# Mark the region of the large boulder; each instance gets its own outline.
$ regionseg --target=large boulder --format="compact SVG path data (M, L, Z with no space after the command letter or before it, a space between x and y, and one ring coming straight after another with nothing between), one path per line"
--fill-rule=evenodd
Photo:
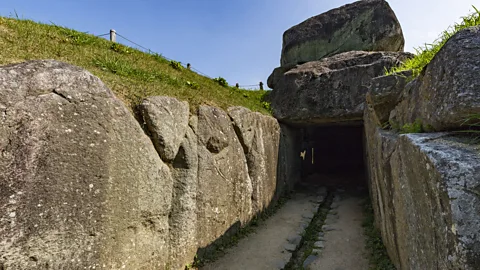
M280 76L276 75L277 80L273 82L273 90L270 96L274 116L281 121L289 123L313 123L320 124L324 123L341 122L361 121L362 119L365 101L366 87L373 78L384 74L385 70L397 65L412 55L407 53L389 52L375 52L353 51L340 54L317 61L313 61L294 67Z
M68 64L50 61L33 61L0 68L0 154L0 269L164 269L168 261L169 224L168 217L171 208L172 180L168 167L162 162L150 141L132 115L100 80L88 72Z
M252 218L252 183L248 173L248 168L242 145L237 137L228 114L223 110L213 107L203 105L198 108L198 125L196 129L198 140L198 162L199 166L198 173L197 202L197 236L199 247L204 248L223 235L230 229L234 231L247 223Z
M403 51L404 45L404 39L401 27L394 13L387 2L383 0L364 0L355 2L329 11L311 18L287 30L283 36L283 44L281 58L281 66L292 64L296 64L319 60L339 53L351 51Z
M252 205L254 213L260 213L266 209L272 201L276 190L278 153L280 133L280 127L276 119L256 112L252 112L246 108L242 107L232 107L228 109L228 113L232 120L234 128L241 143L245 154L248 167L248 171L252 184L253 191L252 198Z
M377 126L388 126L388 123L391 111L395 108L400 101L404 90L407 84L412 77L413 73L411 70L406 71L394 74L377 77L371 80L371 84L367 86L366 100L367 104L372 110L372 116Z
M480 26L463 29L450 38L429 64L417 78L406 86L399 103L391 113L389 120L392 125L400 128L406 124L410 124L416 121L421 122L425 130L442 131L467 128L463 125L470 115L480 113L480 80L478 76L478 71L480 64Z
M145 99L139 106L140 112L141 112L146 126L149 132L153 142L158 152L164 161L171 161L174 159L187 131L189 119L189 106L187 102L177 100L176 98L163 96L156 96Z
M478 214L480 210L480 198L478 190L480 186L480 146L470 144L472 138L464 138L446 133L414 134L399 135L376 127L370 116L370 112L366 112L366 137L370 178L370 188L376 220L389 255L397 269L477 269L480 264L480 220Z

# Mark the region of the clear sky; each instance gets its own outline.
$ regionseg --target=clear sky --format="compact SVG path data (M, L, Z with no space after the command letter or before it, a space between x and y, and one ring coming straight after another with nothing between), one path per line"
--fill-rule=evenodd
M283 32L292 26L301 22L308 18L353 1L342 0L156 0L110 1L106 0L1 0L0 16L15 16L15 10L19 17L47 23L53 23L97 35L107 33L112 28L122 35L154 51L183 63L191 63L193 67L212 77L224 76L230 84L248 85L266 81L272 70L279 65ZM414 52L414 48L433 41L440 32L473 10L474 0L388 0L401 23L406 41L406 51Z

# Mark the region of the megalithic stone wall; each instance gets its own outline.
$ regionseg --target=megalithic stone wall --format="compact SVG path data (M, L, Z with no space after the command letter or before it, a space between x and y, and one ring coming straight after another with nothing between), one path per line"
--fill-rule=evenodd
M364 116L367 155L370 180L370 189L377 227L381 230L383 241L391 258L398 269L478 269L480 262L480 198L479 194L480 180L480 147L472 134L476 135L475 127L480 119L471 116L480 112L480 99L478 71L480 64L480 27L473 27L461 31L451 37L430 63L417 78L411 78L411 72L379 77L372 80L367 95L367 104ZM390 130L385 130L384 120L389 122ZM399 131L414 133L399 135ZM473 132L451 132L458 130Z
M198 249L206 247L228 231L238 229L275 202L277 189L276 180L280 131L279 125L275 119L237 107L229 110L230 114L217 108L202 105L196 114L191 115L188 104L169 97L150 97L137 108L143 121L139 123L128 110L99 79L86 71L68 64L49 60L28 62L0 68L0 268L11 269L182 269L193 260Z

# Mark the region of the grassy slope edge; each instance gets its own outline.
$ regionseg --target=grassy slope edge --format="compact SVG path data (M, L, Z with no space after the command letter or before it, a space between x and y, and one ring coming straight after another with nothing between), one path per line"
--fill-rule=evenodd
M268 91L253 91L221 86L218 82L198 74L169 61L157 54L150 54L81 32L58 26L39 23L29 20L21 20L10 18L0 17L0 65L4 65L37 59L54 59L72 64L86 69L101 79L128 107L132 108L147 96L162 95L171 96L189 102L193 111L201 104L215 106L225 109L230 106L243 106L255 111L270 114L265 102L262 104L262 98Z
M444 31L442 33L432 44L425 44L424 47L416 48L416 52L415 57L405 61L403 64L388 71L387 70L387 74L398 73L407 70L413 70L414 77L418 76L423 69L433 58L439 51L448 40L452 36L459 31L469 27L480 25L480 11L473 6L475 12L463 17L461 22L455 24Z

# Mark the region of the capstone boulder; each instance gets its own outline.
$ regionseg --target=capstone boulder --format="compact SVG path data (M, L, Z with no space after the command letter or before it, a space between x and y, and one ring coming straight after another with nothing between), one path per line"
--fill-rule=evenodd
M348 4L313 17L287 30L283 35L283 42L281 58L281 66L293 64L301 64L306 62L315 61L343 52L354 51L391 51L396 52L403 51L404 45L404 39L401 27L393 11L385 0L364 0Z

